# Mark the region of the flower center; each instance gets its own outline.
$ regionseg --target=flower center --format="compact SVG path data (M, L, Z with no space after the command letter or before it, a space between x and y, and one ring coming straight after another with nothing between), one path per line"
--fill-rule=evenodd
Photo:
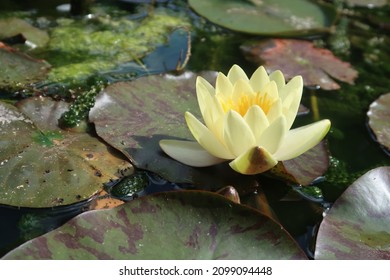
M262 93L258 92L254 93L247 94L243 93L238 96L231 96L224 100L220 100L223 109L226 114L229 110L233 110L237 112L243 117L251 106L258 105L266 115L275 101L268 93Z

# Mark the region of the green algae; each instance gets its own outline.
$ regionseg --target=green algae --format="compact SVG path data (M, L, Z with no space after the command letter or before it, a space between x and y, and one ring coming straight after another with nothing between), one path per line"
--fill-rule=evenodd
M106 16L97 16L90 19L76 20L78 19L61 19L57 20L58 27L53 28L47 50L42 54L47 54L46 59L54 66L48 77L48 82L71 84L75 82L75 77L82 82L90 76L102 71L106 71L114 68L120 64L131 61L137 61L144 56L166 41L171 30L180 26L189 26L188 20L182 15L176 13L168 12L162 9L156 9L154 13L139 21L134 21L125 17L121 17L117 19Z

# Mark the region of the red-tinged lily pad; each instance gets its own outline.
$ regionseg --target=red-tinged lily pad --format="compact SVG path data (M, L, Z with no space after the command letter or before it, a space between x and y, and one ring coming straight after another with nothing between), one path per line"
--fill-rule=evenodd
M315 259L390 259L390 167L379 167L368 172L353 183L334 204L323 220L319 229L315 253Z
M227 164L223 164L205 168L194 168L175 161L166 155L159 146L159 140L170 138L176 138L192 140L193 138L185 122L184 115L185 111L198 112L199 110L195 90L195 84L196 74L187 72L179 76L167 75L159 75L142 77L132 82L122 82L111 85L98 95L94 106L90 112L89 119L94 123L97 132L105 141L125 154L136 167L154 172L172 182L194 184L206 189L218 189L227 185L231 185L240 189L240 186L250 191L257 187L257 183L253 176L244 176L233 171ZM210 80L215 80L216 72L205 72L200 75Z
M327 147L326 142L323 140L317 145L305 153L293 159L286 161L280 162L279 164L269 171L270 174L275 176L286 180L293 183L297 183L301 185L308 185L316 179L321 176L325 173L329 166L329 158L330 154Z
M316 4L312 1L302 0L292 0L288 1L278 0L250 0L246 1L238 0L189 0L189 5L198 13L212 22L226 28L236 31L253 34L265 35L292 36L292 35L299 36L321 32L323 32L329 28L336 17L336 10L332 6Z
M163 193L140 198L109 210L88 211L78 216L59 228L35 239L29 241L5 255L2 259L160 259L306 259L305 255L288 233L276 222L251 208L236 204L219 195L207 192L185 191Z
M0 40L6 38L15 36L21 34L27 40L28 44L34 47L42 47L46 45L49 40L49 36L47 32L33 26L27 22L21 19L17 18L7 18L0 20Z
M247 60L266 67L268 71L281 70L288 80L297 75L302 75L305 86L319 86L325 90L335 90L340 88L339 84L335 82L332 78L346 83L353 84L359 73L352 68L350 64L339 59L329 50L315 47L313 43L308 41L289 39L270 39L244 44L241 48Z
M382 95L370 105L369 110L367 114L368 118L368 124L374 134L377 141L386 148L390 155L390 93L386 94Z
M50 65L44 61L35 59L8 46L0 42L0 88L10 87L13 88L17 86L27 85L43 80L46 76L50 68Z
M60 205L66 205L90 198L102 190L103 184L111 178L116 178L117 170L130 167L129 162L107 147L103 142L87 133L76 133L60 130L57 125L57 121L61 114L68 109L68 104L64 102L55 102L48 98L30 98L18 103L16 107L0 101L0 204L22 207L50 207Z

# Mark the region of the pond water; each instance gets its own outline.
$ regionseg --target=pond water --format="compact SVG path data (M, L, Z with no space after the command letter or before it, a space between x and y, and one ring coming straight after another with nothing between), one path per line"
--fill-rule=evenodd
M308 114L298 117L294 125L296 127L322 119L331 119L332 126L327 138L327 145L331 157L329 170L315 182L319 196L305 189L303 194L299 194L300 186L294 186L296 191L292 191L292 185L266 177L259 179L260 189L241 196L241 201L255 207L260 193L264 194L269 204L281 223L303 248L309 258L313 258L313 253L316 234L324 213L349 185L366 172L376 167L390 165L389 152L376 142L367 124L367 112L370 104L381 95L390 91L390 83L388 79L390 72L389 25L390 7L388 5L378 8L345 8L332 34L313 35L304 39L315 42L319 46L330 48L341 60L348 61L359 74L353 85L340 82L341 88L337 90L327 90L305 87L302 104L310 110ZM117 81L131 80L149 73L155 74L163 72L164 67L173 70L177 63L176 56L172 54L172 48L182 48L187 42L186 32L181 35L175 34L170 37L166 34L160 38L171 38L170 45L164 45L159 52L148 58L143 56L156 49L156 42L151 41L151 50L144 49L141 45L128 57L103 58L92 62L90 67L104 67L97 75L95 70L87 72L86 68L63 69L53 74L50 81L43 81L34 93L30 88L24 90L19 88L17 94L5 86L0 91L0 99L11 103L29 96L41 93L68 101L97 85L102 88L109 83ZM182 17L176 22L171 19L171 26L184 25L191 30L191 55L185 69L196 72L207 70L227 72L233 64L239 64L247 73L251 73L259 66L246 59L240 48L244 42L265 37L234 32L213 24L191 11L185 1L166 1L166 3L157 3L155 8L173 12L170 17ZM39 209L0 206L0 256L24 242L60 226L71 218L88 209L91 199L87 199L73 205ZM3 1L0 5L0 18L13 16L25 19L44 29L49 29L57 24L56 18L71 18L67 13L61 12L56 8L65 1ZM141 22L153 8L152 4L134 5L121 1L95 1L94 5L108 13L114 18L126 15L134 22ZM62 57L52 49L44 49L28 52L33 56L48 61L56 71L65 65L64 61L76 58L79 54L71 52ZM149 175L149 189L136 191L142 195L160 190L187 188L196 188L189 184L171 184L155 175ZM79 32L83 27L70 25L63 20L64 28L61 32ZM73 77L78 71L84 74L84 78ZM121 65L113 70L110 59L115 60L115 65ZM151 27L142 32L160 32ZM68 75L72 78L60 80L61 75ZM145 64L151 71L144 71ZM129 63L131 55L136 59ZM107 24L103 20L96 24ZM129 200L128 193L123 200ZM110 2L109 9L104 5ZM91 28L87 23L84 28ZM104 40L100 38L96 42Z

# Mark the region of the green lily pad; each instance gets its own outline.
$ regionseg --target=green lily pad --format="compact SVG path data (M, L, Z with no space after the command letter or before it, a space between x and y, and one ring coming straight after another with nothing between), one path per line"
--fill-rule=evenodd
M315 259L390 259L390 167L379 167L368 172L353 183L334 204L325 217L319 228L315 253Z
M370 105L369 110L367 113L368 119L368 124L374 134L377 141L386 148L388 153L390 154L390 93L382 95Z
M325 90L335 90L340 88L340 85L334 81L331 77L346 83L353 84L359 73L347 62L344 62L339 59L329 50L315 47L313 43L308 41L288 39L270 39L247 43L241 46L241 48L247 60L266 67L268 71L281 70L288 80L297 75L301 75L304 81L304 85L309 86L319 86Z
M251 208L236 204L219 195L207 192L179 191L143 197L112 209L86 212L76 217L61 227L42 236L27 242L4 256L4 259L160 259L306 259L305 255L286 231L276 222Z
M21 19L17 18L8 18L0 20L0 40L4 38L11 37L20 34L24 36L29 44L34 47L42 47L47 44L49 40L49 36L47 32L33 26L27 22Z
M0 88L11 88L20 87L24 85L28 85L43 80L49 71L50 65L42 60L37 60L29 56L3 44L0 41Z
M212 22L226 28L236 31L253 34L264 35L293 36L291 35L299 36L326 31L335 19L337 14L333 6L315 4L313 1L301 0L284 1L280 0L254 0L250 1L234 0L189 0L189 5L198 13Z
M348 6L355 6L372 8L377 7L381 7L386 5L390 3L389 2L388 0L344 0L344 2L346 2Z
M90 198L103 189L103 183L112 178L116 178L115 173L120 169L131 166L128 162L96 138L87 133L74 133L60 130L56 123L61 114L69 107L65 102L55 102L48 98L28 98L17 104L18 108L6 103L0 102L0 204L22 207L50 207L60 205L66 205Z

